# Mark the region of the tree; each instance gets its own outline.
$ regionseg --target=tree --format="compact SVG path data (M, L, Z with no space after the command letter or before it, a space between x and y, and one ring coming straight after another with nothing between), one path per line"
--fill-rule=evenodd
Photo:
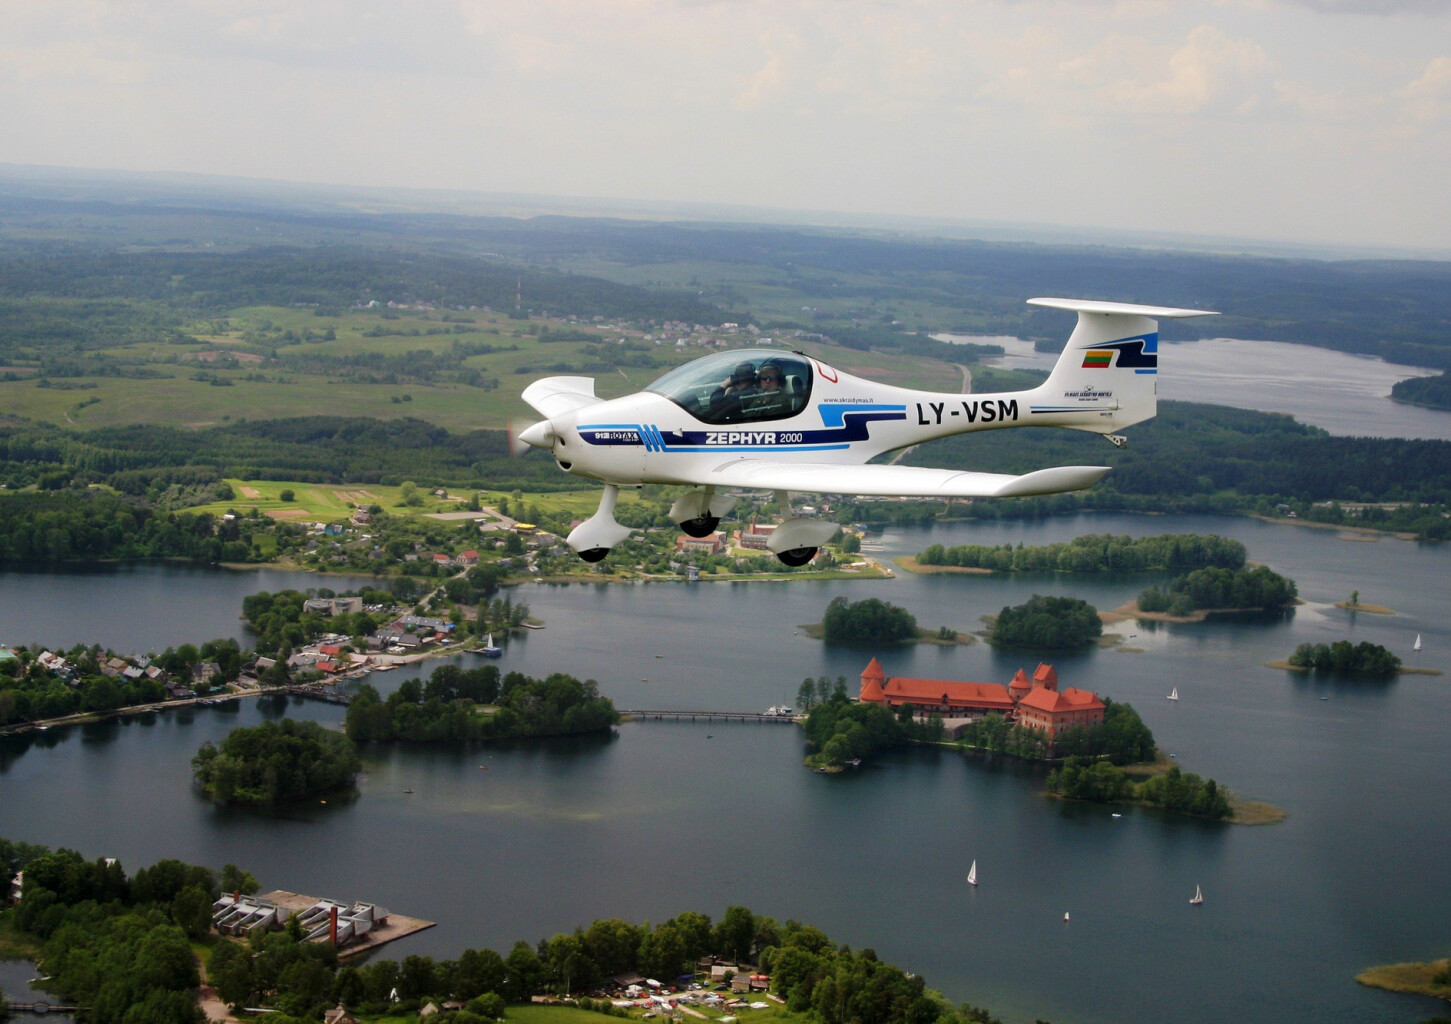
M223 868L220 879L220 890L224 893L240 893L254 894L260 889L260 885L256 878L248 871L239 868L233 864L227 864Z
M718 954L739 962L749 958L756 929L754 915L744 906L730 906L726 911L715 930L714 938Z
M528 1002L530 997L538 991L544 976L544 967L539 957L530 945L522 940L516 943L505 960L506 974L503 996L510 1002L520 1003Z
M506 964L497 952L488 949L482 950L466 949L459 957L455 964L454 981L458 996L468 999L488 993L497 993L502 989L506 976Z
M230 1006L236 1009L246 1004L256 985L252 956L244 947L232 942L223 941L215 946L208 967L208 979L216 989L219 997Z

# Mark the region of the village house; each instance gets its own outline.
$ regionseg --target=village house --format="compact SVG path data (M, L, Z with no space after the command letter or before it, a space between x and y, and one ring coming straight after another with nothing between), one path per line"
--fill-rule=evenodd
M861 676L860 702L881 704L893 710L904 705L912 706L914 715L942 715L948 735L956 738L969 723L988 713L1002 714L1008 721L1045 732L1050 739L1069 727L1102 724L1106 705L1093 693L1071 687L1060 691L1054 667L1040 662L1031 678L1020 668L1009 684L949 681L887 676L877 659L873 657Z

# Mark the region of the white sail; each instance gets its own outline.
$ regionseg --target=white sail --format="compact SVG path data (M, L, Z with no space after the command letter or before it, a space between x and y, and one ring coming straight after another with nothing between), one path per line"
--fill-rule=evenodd
M1202 904L1203 900L1202 892L1200 886L1196 883L1196 890L1194 895L1189 902L1192 905L1197 905Z
M975 886L978 885L977 874L977 865L975 860L973 860L970 867L967 877L968 884Z
M1176 701L1180 699L1178 694L1177 687L1174 687L1171 691L1167 698L1167 699Z
M1416 651L1420 651L1422 648L1422 636L1418 633L1412 648Z

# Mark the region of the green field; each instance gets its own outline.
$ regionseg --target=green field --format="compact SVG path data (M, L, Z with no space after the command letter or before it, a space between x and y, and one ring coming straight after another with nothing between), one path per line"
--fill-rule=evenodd
M378 504L388 514L398 516L418 516L458 512L472 492L455 488L444 499L423 488L418 489L423 503L412 506L402 504L401 487L375 484L337 485L278 480L243 480L234 478L225 481L235 492L234 499L189 508L190 512L220 515L230 510L244 512L254 508L276 520L312 522L346 522L356 508ZM500 499L506 499L512 511L533 506L550 513L566 513L572 517L589 516L597 509L601 497L598 489L555 492L517 492L486 492L479 497L483 505L496 507ZM620 494L620 505L646 500L636 491L625 491ZM281 494L289 490L293 492L293 501L284 501Z
M114 372L49 380L23 373L18 379L0 381L0 408L25 418L83 428L113 427L150 423L192 427L214 426L238 421L319 415L420 418L458 432L532 422L537 416L518 396L531 381L560 372L594 377L600 398L617 397L643 388L668 368L706 353L706 348L644 341L639 332L613 331L561 321L512 320L498 313L356 309L321 315L306 309L250 307L190 324L191 342L155 341L95 350ZM777 343L801 349L847 371L886 383L948 391L961 390L961 371L939 360L890 353L864 352L782 338ZM349 359L375 357L406 365L418 353L448 354L456 343L498 349L462 357L432 379L384 380L389 374L347 364ZM650 365L621 365L610 358L623 338L632 347L631 358ZM540 331L588 333L592 340L539 341ZM477 373L486 387L445 378L463 373ZM723 337L728 344L746 346L754 339L745 335Z

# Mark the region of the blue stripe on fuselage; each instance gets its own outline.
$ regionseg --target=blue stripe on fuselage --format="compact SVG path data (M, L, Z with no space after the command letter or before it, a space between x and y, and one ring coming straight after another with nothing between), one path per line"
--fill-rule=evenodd
M723 429L662 431L655 424L589 424L578 427L581 439L593 446L643 446L647 452L672 452L691 453L733 451L784 451L803 452L841 450L870 437L869 425L872 421L906 420L905 406L843 405L819 406L826 429L782 429L778 420L773 424L726 425Z

